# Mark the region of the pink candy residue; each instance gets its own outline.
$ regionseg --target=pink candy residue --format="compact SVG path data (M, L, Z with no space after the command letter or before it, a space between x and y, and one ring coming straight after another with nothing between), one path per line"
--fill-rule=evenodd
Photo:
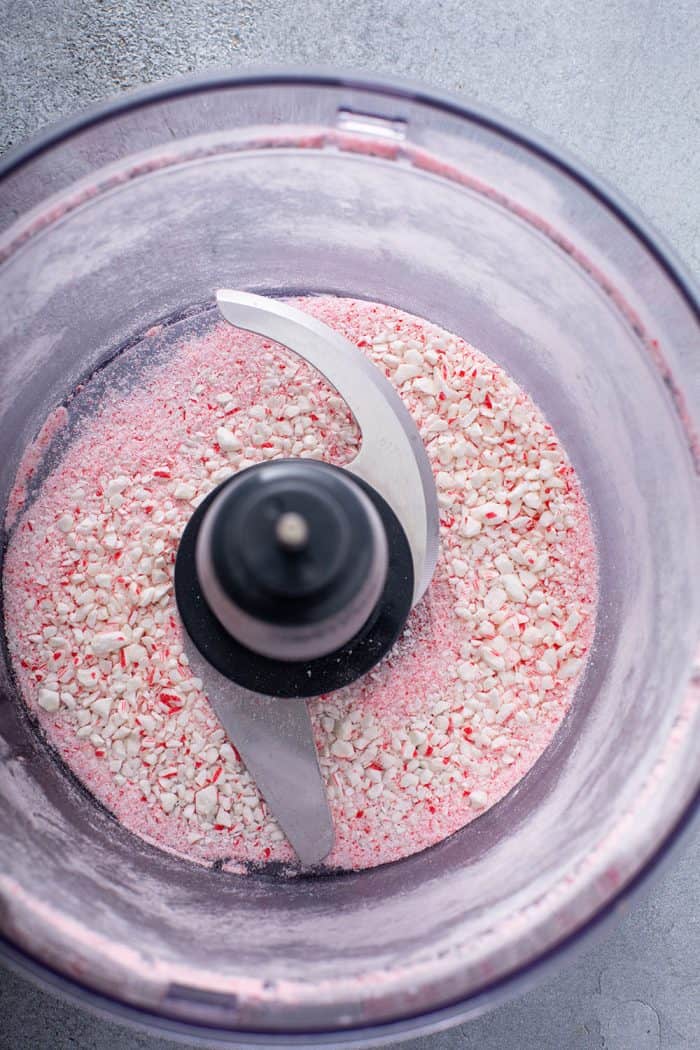
M31 482L37 469L54 439L66 425L68 421L68 413L64 406L58 406L47 418L34 441L27 447L22 458L8 501L5 524L8 529L12 528L26 501L27 495L27 487Z
M304 456L348 463L361 439L343 401L309 366L284 349L220 322L206 334L182 341L162 362L149 365L136 392L110 394L86 423L15 528L8 551L4 581L9 644L23 695L51 741L81 780L134 834L199 862L289 861L293 855L188 667L172 587L173 564L180 535L193 509L210 490L238 469L279 456ZM443 839L501 799L541 756L570 705L592 638L596 601L596 563L591 527L581 488L563 449L539 410L503 371L462 340L422 320L384 305L330 297L299 299L295 303L356 343L395 384L419 427L435 472L441 511L441 551L435 579L390 655L362 681L309 703L336 831L330 865L359 869L405 856Z

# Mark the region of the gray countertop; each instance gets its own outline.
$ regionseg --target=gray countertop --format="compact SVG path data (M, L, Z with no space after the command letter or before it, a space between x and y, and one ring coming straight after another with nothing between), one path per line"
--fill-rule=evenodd
M695 0L587 0L487 0L479 5L463 0L197 0L0 0L0 151L18 143L49 122L117 92L171 75L214 68L278 64L319 64L415 78L492 105L567 147L625 193L670 241L696 277L700 268L700 137L698 128L700 8ZM672 858L665 872L624 917L574 962L559 968L544 985L462 1028L405 1044L406 1050L689 1050L700 1047L700 990L698 894L700 887L700 840L696 832ZM175 1044L123 1029L59 1001L0 968L0 1050L165 1050Z

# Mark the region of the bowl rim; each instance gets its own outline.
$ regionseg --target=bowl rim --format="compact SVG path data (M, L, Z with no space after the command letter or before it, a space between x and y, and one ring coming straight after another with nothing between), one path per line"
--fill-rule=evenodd
M375 77L358 72L335 71L321 67L273 67L252 67L241 74L223 70L168 78L147 86L132 89L82 109L72 116L51 123L29 138L0 156L0 183L28 162L70 137L111 118L144 108L155 103L219 89L292 85L346 88L384 94L390 98L413 102L439 109L501 135L544 160L577 182L609 210L637 237L666 272L700 322L700 287L667 239L646 220L638 209L607 181L564 147L549 141L546 135L500 113L491 107L465 100L450 92L426 87L409 79L390 76Z
M653 883L671 868L672 862L700 830L700 790L671 830L635 875L580 927L546 950L519 970L504 975L477 990L467 997L436 1009L368 1026L359 1026L326 1031L269 1032L240 1029L223 1029L161 1015L94 990L38 961L0 935L0 962L43 989L107 1020L119 1022L133 1029L205 1048L288 1047L302 1049L314 1046L332 1048L381 1046L446 1030L490 1012L518 995L523 995L560 970L561 964L570 965L583 948L610 933L631 902L638 902Z
M403 78L311 67L252 67L240 73L223 70L172 78L126 92L90 106L72 116L53 123L0 157L0 193L4 181L32 160L79 133L108 120L168 100L228 88L297 86L346 88L370 92L440 110L502 136L567 175L615 216L654 258L700 324L700 289L670 244L623 195L563 147L549 142L546 136L485 106ZM568 962L582 943L607 927L630 898L634 899L700 825L700 788L672 827L630 879L576 929L512 973L505 974L447 1006L367 1027L288 1033L220 1029L167 1017L112 998L41 963L0 934L0 961L54 993L103 1016L168 1037L204 1046L372 1046L442 1030L484 1013L517 994L523 994L565 958Z

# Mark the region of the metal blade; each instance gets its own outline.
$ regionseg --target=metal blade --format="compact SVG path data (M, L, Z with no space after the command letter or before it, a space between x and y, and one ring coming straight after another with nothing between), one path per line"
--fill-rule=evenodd
M334 846L334 829L320 768L307 706L304 700L269 697L249 691L222 675L204 659L193 644L187 640L186 651L193 671L202 681L205 694L255 782L268 807L287 837L303 866L313 866L323 860Z
M361 450L347 469L362 478L384 497L399 518L411 548L414 571L413 605L420 599L431 581L437 560L439 539L439 513L435 483L429 460L416 425L392 384L356 346L323 323L286 303L259 295L226 289L217 291L217 302L222 315L235 326L270 338L289 349L311 364L330 381L353 413L362 435Z

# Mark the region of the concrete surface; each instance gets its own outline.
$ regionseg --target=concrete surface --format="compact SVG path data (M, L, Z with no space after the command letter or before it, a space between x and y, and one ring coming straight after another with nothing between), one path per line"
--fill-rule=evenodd
M700 7L695 0L485 0L480 5L463 0L230 0L226 4L205 0L0 0L0 150L16 144L46 123L121 90L172 74L217 67L272 63L325 64L414 77L491 104L567 146L624 192L662 231L697 275L700 266L700 137L698 129ZM700 990L698 896L700 885L700 845L697 834L663 877L611 933L541 987L461 1029L405 1044L405 1050L697 1050L700 1045ZM105 1023L39 992L19 978L0 970L0 1050L163 1050L175 1045Z

